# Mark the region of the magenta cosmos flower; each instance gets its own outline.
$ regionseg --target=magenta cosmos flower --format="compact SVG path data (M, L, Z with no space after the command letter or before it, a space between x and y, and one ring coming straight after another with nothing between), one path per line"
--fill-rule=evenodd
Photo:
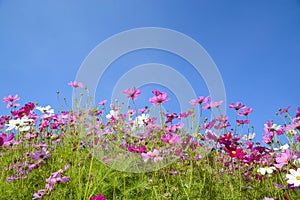
M93 196L89 199L91 200L106 200L106 199L103 195L99 194L101 195Z
M71 87L78 88L83 88L84 87L83 83L74 81L74 82L71 81L67 84L71 86Z
M133 88L129 88L123 91L123 93L127 95L127 97L132 99L133 100L137 100L137 97L141 94L141 90L137 89L134 87Z

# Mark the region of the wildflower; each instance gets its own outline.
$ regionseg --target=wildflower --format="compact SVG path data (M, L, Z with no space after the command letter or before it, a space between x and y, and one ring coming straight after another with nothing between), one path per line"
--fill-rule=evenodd
M248 135L244 135L243 138L245 140L253 140L255 138L256 134L257 133L249 133Z
M163 135L161 138L163 142L170 144L180 144L181 142L181 137L179 135L175 134L170 134L170 133L166 135Z
M152 92L155 96L149 99L150 103L154 104L155 105L162 104L163 102L167 102L171 99L168 99L168 97L167 93L158 91L159 90L153 90Z
M279 151L283 152L287 150L289 148L289 144L284 144L286 145L281 146L278 148L273 148L274 151Z
M158 156L159 151L156 149L155 148L152 152L150 151L146 153L142 153L142 157L144 161L145 162L146 162L150 159L154 161L155 162L160 161L164 158Z
M26 115L27 116L29 116L31 111L35 108L35 105L32 103L30 102L26 104L25 103L24 107L23 107L16 111L11 111L11 113L14 117L21 118Z
M199 96L198 99L192 99L190 102L191 105L196 106L199 104L207 103L210 99L210 96L205 97L201 96Z
M108 119L113 119L111 120L115 119L118 119L119 115L119 111L114 110L110 110L110 114L107 114L106 117Z
M218 138L216 134L208 130L206 130L206 139L211 141L215 141L216 142Z
M246 124L250 124L250 121L248 120L236 120L237 124L240 125Z
M143 114L136 117L134 121L133 128L134 129L138 127L142 127L148 122L149 118L149 114L144 114L143 112Z
M278 163L273 165L278 168L282 168L284 165L288 164L288 162L291 156L290 155L290 151L287 149L285 153L281 153L277 158L276 156L276 161Z
M300 108L297 108L296 113L296 118L300 118Z
M106 200L105 196L104 196L100 194L101 195L93 196L89 199L91 200Z
M10 120L8 126L7 124L8 128L7 127L6 131L11 131L9 130L15 129L21 131L28 131L30 129L30 125L29 124L35 120L31 119L28 119L27 115L26 117L25 115L24 117L16 119L17 120L12 119Z
M124 94L127 94L127 97L132 99L133 100L137 100L137 97L141 94L141 90L137 89L134 87L133 88L129 88L123 91Z
M236 102L235 104L233 103L232 102L229 106L229 108L232 108L236 110L237 111L243 108L245 108L245 104L244 106L241 102Z
M266 197L262 199L260 200L276 200L273 198Z
M213 108L218 108L221 104L222 106L223 101L215 102L211 101L213 102L208 103L203 106L202 110L205 110Z
M254 111L252 110L254 109L245 107L241 110L243 111L238 112L238 115L243 116L247 116Z
M99 106L103 106L107 101L108 100L104 100L98 103Z
M291 107L292 106L288 106L288 107L283 109L279 109L280 113L281 114L289 112L288 111Z
M225 150L228 154L229 152L229 156L238 158L239 159L243 159L243 158L246 153L243 152L242 149L239 148L239 149L235 147L228 147L230 148L226 148Z
M258 172L262 175L265 175L266 173L270 174L274 172L273 171L277 168L273 167L270 167L266 166L262 168L260 168L256 171Z
M73 82L71 81L67 84L74 88L82 88L85 86L80 82L73 81L75 82Z
M37 106L36 109L45 114L53 114L54 113L54 109L51 109L51 106L49 105L45 107L43 107Z
M14 95L13 97L13 95L9 95L6 97L4 97L2 101L7 103L7 107L6 105L7 108L13 107L17 107L21 105L19 104L15 104L16 101L20 100L19 96L18 98L18 94Z
M298 167L296 172L294 169L291 169L289 170L291 174L286 174L286 178L288 179L287 182L289 184L293 184L295 188L296 187L300 186L300 167L299 169Z
M177 114L175 113L171 114L166 114L164 115L168 118L167 119L165 123L168 123L173 121L173 119L178 118Z
M14 135L12 132L8 137L7 134L3 133L4 134L0 134L0 146L5 145L11 141L14 137Z

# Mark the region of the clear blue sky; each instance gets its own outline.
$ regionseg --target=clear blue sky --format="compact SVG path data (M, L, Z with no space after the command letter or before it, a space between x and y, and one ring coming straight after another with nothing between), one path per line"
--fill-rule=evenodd
M191 37L204 47L216 64L223 78L227 96L227 102L242 101L255 110L250 118L256 127L256 133L261 135L263 126L266 120L275 118L274 114L278 108L291 105L293 112L300 104L299 76L300 72L300 0L265 0L239 1L229 0L225 1L205 0L184 1L164 0L148 1L144 0L104 1L96 0L84 1L32 0L28 1L0 0L0 98L9 94L19 94L23 104L29 101L38 102L42 105L51 105L57 109L56 91L60 89L62 98L66 97L70 105L72 92L67 83L75 78L78 69L88 53L101 42L113 35L129 29L148 26L169 28L183 33ZM116 76L121 75L117 65L132 66L153 61L160 63L166 62L158 52L144 52L143 55L138 55L120 58L115 64L115 68L102 84L106 84L107 93L114 83L108 83L117 80ZM0 107L1 113L6 113L5 104L1 102ZM97 91L96 99L101 100L101 91ZM204 81L195 77L191 77L191 81ZM203 89L203 93L197 95L208 95L207 91Z

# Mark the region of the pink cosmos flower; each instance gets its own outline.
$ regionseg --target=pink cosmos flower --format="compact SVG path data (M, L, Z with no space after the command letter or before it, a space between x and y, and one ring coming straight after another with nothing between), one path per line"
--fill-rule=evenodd
M205 97L201 96L199 96L198 99L192 99L190 102L191 105L196 106L199 104L207 103L210 99L210 96Z
M107 101L108 100L104 100L98 103L99 106L103 106Z
M169 133L166 135L162 135L161 139L162 139L163 142L170 144L180 144L182 140L182 139L179 135L175 134L171 134Z
M245 107L241 110L243 111L238 112L238 115L243 116L247 116L254 111L252 110L254 109Z
M275 167L280 168L281 168L285 165L287 165L291 157L289 149L287 149L285 153L281 153L277 158L276 156L276 160L277 164L274 164Z
M0 146L4 145L9 144L10 141L14 138L14 134L12 132L8 137L7 134L3 133L4 134L0 134Z
M142 153L142 157L144 161L145 162L146 162L150 159L154 161L155 162L160 161L164 158L158 156L159 152L157 149L154 149L152 152L150 151L146 153Z
M286 107L288 108L280 109L280 114L282 114L288 112L288 110L292 107L290 106Z
M223 102L223 101L216 102L212 101L212 102L205 104L203 108L201 109L205 110L213 108L217 108L221 106Z
M127 97L132 99L133 100L137 100L137 97L141 94L141 90L137 89L134 87L133 88L129 88L123 91L124 94L127 94Z
M218 138L216 134L212 132L207 130L206 133L206 134L205 138L210 141L215 141L215 143L218 139Z
M84 87L83 83L74 81L74 82L71 81L67 84L71 86L71 87L78 88L83 88Z
M233 103L232 102L229 106L229 108L232 108L236 110L237 111L245 107L245 105L244 105L240 102L236 102L235 104Z
M155 96L149 99L150 103L154 104L155 105L162 104L163 102L167 102L171 99L168 99L168 97L167 93L158 91L159 90L155 90L151 91L155 94Z
M248 120L236 120L237 124L239 125L246 124L250 124L250 121Z
M18 94L14 95L13 97L13 95L9 95L6 97L4 97L2 101L7 103L7 107L6 105L7 108L13 107L17 107L21 105L19 104L15 104L16 101L20 100L19 96L18 98Z

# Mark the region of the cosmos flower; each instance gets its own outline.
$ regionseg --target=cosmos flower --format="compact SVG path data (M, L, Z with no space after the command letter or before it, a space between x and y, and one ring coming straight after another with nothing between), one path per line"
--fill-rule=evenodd
M191 105L196 106L199 104L207 103L210 99L210 96L205 97L201 96L199 96L198 99L192 99L190 102Z
M232 102L229 106L229 108L232 108L236 110L237 111L245 107L245 105L244 105L240 102L236 102L235 104L233 103Z
M154 151L150 151L146 153L142 153L142 157L144 161L145 162L146 162L150 159L154 161L155 162L160 161L164 158L158 156L159 152L157 149L152 150Z
M141 90L137 89L134 87L133 88L129 88L123 91L124 94L127 94L127 97L132 99L133 100L137 100L137 97L141 94Z
M74 81L74 82L71 81L67 84L74 88L83 88L84 87L83 83Z
M270 174L273 173L274 169L275 170L277 169L274 167L270 167L266 166L262 168L260 168L256 171L258 172L262 175L265 175L266 173Z
M291 174L286 174L286 178L288 179L287 182L289 184L293 184L295 188L296 187L300 186L300 167L299 169L298 167L296 172L294 169L291 169L289 170Z
M18 98L18 94L14 95L13 97L13 95L9 95L6 97L4 97L2 101L7 103L7 107L6 105L7 108L13 107L17 107L21 105L19 104L15 104L16 101L20 100L19 96Z
M287 149L285 153L281 153L277 158L276 156L276 160L277 164L274 164L275 167L280 168L281 168L285 165L287 165L290 159L291 155L290 156L290 151Z

